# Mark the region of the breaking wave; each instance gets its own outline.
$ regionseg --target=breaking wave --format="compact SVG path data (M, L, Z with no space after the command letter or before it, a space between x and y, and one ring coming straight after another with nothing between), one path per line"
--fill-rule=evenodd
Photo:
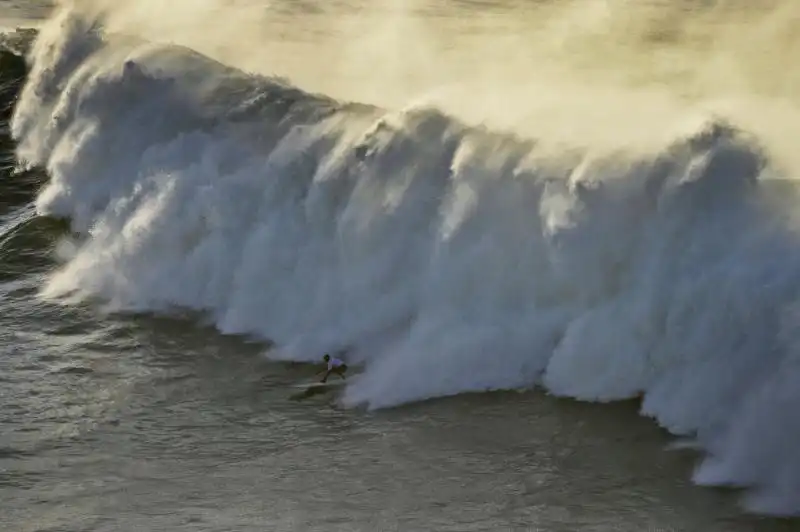
M675 434L693 438L708 454L694 476L697 483L746 486L746 504L752 511L789 514L800 512L800 422L793 408L800 403L800 249L793 212L796 188L782 176L755 135L715 117L651 153L543 148L543 141L469 125L431 106L394 111L310 94L281 79L243 72L185 48L104 35L95 23L63 9L40 35L31 52L31 71L11 124L21 162L46 168L51 178L36 200L39 215L68 218L77 236L58 247L64 262L42 290L43 296L67 301L98 300L115 310L159 312L178 307L205 310L223 332L253 335L274 343L270 357L313 361L326 351L343 350L349 362L364 366L364 373L346 389L345 403L378 408L457 393L542 386L554 394L598 402L642 396L642 411Z

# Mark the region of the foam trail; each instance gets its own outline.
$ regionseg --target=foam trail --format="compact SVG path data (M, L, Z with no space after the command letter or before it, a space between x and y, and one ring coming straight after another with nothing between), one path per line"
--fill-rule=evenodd
M776 179L778 171L757 138L722 120L713 120L647 154L544 148L545 142L469 126L432 107L411 107L398 112L311 95L282 80L243 72L185 48L104 35L96 24L67 7L42 31L32 56L33 68L12 123L21 160L47 168L52 178L36 202L40 214L68 217L83 237L43 290L43 297L77 300L96 297L115 309L158 311L178 306L207 311L223 332L251 334L277 342L272 356L308 361L328 350L347 349L348 360L365 365L364 374L346 390L345 403L377 408L451 394L542 385L552 393L596 402L643 396L643 411L676 434L692 437L709 455L695 475L699 483L747 486L746 505L755 512L800 513L800 453L795 445L800 429L792 408L798 401L797 296L800 286L800 250L792 212L796 186Z

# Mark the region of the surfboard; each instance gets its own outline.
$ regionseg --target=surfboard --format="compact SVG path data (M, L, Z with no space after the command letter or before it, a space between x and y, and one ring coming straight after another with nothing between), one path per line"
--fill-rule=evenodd
M316 395L325 393L334 389L346 383L347 382L341 379L337 379L336 381L328 381L325 383L320 382L302 383L293 385L294 388L298 388L302 390L290 396L290 399L298 400L307 398Z
M318 381L314 382L300 383L293 385L293 387L298 388L304 389L315 388L323 388L339 386L347 383L347 381L343 379L336 378L336 380L329 380L324 383Z

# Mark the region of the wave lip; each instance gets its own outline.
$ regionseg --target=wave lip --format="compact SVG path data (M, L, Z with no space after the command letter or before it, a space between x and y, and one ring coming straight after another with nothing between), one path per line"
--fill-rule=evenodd
M799 427L790 407L797 403L796 325L800 254L790 209L797 189L766 178L776 172L756 139L722 120L715 120L653 154L594 154L584 149L555 154L534 141L466 125L434 108L412 108L398 113L306 93L284 80L247 74L180 47L155 45L105 35L94 25L65 9L44 29L32 51L33 65L12 124L21 161L47 168L51 179L36 201L40 214L67 217L82 238L62 248L64 264L43 290L44 297L101 300L117 310L163 311L178 306L207 311L223 332L257 335L275 342L274 358L314 360L324 351L346 349L348 360L366 369L345 391L345 403L378 408L463 392L545 386L551 393L596 402L642 396L642 411L674 433L692 437L709 456L694 476L698 483L739 485L748 488L745 502L751 511L796 514L800 508L800 451L790 444Z

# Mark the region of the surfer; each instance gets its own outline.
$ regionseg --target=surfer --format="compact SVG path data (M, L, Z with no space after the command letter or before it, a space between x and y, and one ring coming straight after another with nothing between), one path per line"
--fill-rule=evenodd
M324 384L331 373L335 373L343 379L347 379L344 374L347 369L347 365L341 360L337 358L332 358L329 354L325 354L323 359L327 364L326 372L321 382Z

